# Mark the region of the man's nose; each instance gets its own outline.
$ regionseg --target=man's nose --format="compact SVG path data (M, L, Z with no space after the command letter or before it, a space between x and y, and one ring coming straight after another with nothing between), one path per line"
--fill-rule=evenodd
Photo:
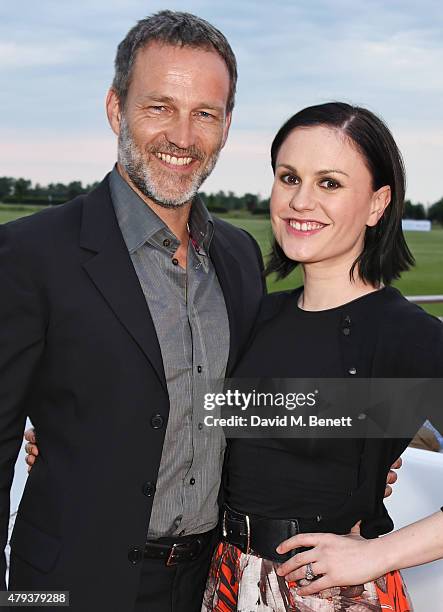
M311 187L307 185L301 184L299 188L295 190L291 199L289 203L289 207L295 211L299 212L313 210L316 206L316 201L315 196Z
M172 144L181 149L186 149L194 144L194 131L191 117L185 116L176 116L167 128L166 133L167 140Z

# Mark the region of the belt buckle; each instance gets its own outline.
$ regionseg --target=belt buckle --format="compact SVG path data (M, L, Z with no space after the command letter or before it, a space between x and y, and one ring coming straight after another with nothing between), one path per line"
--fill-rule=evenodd
M176 543L174 543L171 548L171 550L166 561L166 566L169 567L177 564L177 562L178 561L174 560L174 552L176 548L179 545Z

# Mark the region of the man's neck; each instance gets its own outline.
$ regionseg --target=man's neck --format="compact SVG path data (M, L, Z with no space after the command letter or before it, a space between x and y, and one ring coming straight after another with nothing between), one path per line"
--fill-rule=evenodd
M165 224L168 228L177 238L181 244L178 251L186 253L189 239L188 226L190 212L192 202L188 202L182 206L171 208L164 207L158 204L146 196L135 186L122 166L117 162L117 169L120 175L137 194L153 211ZM182 266L182 256L179 259Z

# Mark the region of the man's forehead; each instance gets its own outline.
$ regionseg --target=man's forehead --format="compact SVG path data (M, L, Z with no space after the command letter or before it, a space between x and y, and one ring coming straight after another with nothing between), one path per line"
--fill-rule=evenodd
M230 79L227 67L222 57L213 49L168 44L164 43L152 42L138 52L132 75L132 83L137 91L137 99L141 96L153 98L169 97L173 98L182 90L187 89L192 94L207 101L207 106L223 106L228 95Z

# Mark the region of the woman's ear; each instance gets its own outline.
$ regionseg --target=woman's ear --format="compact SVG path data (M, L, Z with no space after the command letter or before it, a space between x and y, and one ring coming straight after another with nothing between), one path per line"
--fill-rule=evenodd
M375 226L383 215L387 207L391 201L391 187L388 185L386 185L377 190L373 195L371 203L371 207L369 215L366 224L368 226Z

